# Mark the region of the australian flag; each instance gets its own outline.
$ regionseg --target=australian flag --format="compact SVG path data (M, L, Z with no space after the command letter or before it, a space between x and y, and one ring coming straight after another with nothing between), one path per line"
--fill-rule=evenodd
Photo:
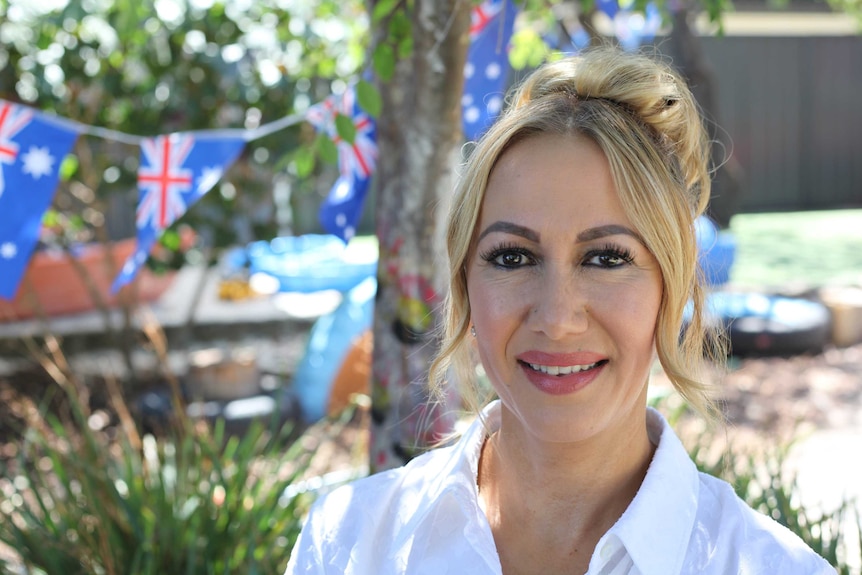
M0 100L0 297L13 300L39 235L42 217L49 206L57 186L61 161L70 152L78 133L31 109Z
M470 140L478 139L493 122L502 109L508 71L508 48L514 25L516 10L513 0L486 0L471 10L470 44L465 69L465 84L462 99L462 126L465 137Z
M355 235L357 226L361 216L364 200L368 190L376 163L378 151L376 141L376 126L374 120L357 105L354 88L350 87L342 95L331 95L323 101L309 108L306 114L308 121L320 132L326 133L337 144L339 163L339 177L321 207L319 213L319 219L325 230L347 242ZM352 118L356 131L353 143L342 140L339 136L336 127L335 118L337 114Z
M217 183L244 148L245 140L240 137L228 137L199 133L176 133L146 139L141 142L141 164L138 171L139 200L136 213L137 241L136 250L125 263L121 271L115 279L111 289L115 292L134 278L140 268L146 261L153 245L162 233Z

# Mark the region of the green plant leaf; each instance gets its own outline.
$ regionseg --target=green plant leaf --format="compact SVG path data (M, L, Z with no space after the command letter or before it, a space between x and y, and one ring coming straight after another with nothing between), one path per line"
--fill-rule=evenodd
M372 11L372 22L377 23L392 13L392 12L400 0L379 0L375 5Z
M413 51L414 42L412 36L404 36L398 44L398 51L397 49L398 58L403 59L409 58Z
M43 215L42 220L42 225L45 227L52 227L59 224L60 218L59 213L52 208L48 208Z
M373 117L378 117L382 109L382 99L380 94L376 87L369 82L361 79L356 85L356 93L359 106L367 113Z
M302 178L306 178L312 173L315 163L315 157L313 147L303 145L298 147L293 156L293 160L297 177Z
M166 230L160 238L159 241L162 245L171 250L175 250L179 249L180 245L180 236L175 229L170 229Z
M542 38L536 31L527 29L516 32L512 37L512 47L509 53L509 60L512 67L516 70L520 70L526 67L535 67L541 64L550 52L548 46Z
M393 47L387 43L380 43L375 49L372 56L373 62L373 68L381 80L386 81L390 81L394 74L396 59Z
M390 38L401 38L412 35L412 24L407 15L403 12L397 12L392 17L388 25L388 30Z
M356 136L356 127L352 118L337 112L335 119L335 123L338 134L340 138L348 143L353 144Z
M61 181L68 181L71 177L75 175L79 167L78 157L72 154L67 154L61 163L59 170L59 176Z
M318 136L316 142L316 146L321 158L326 162L332 165L338 164L338 152L337 147L333 141L329 137L324 134Z

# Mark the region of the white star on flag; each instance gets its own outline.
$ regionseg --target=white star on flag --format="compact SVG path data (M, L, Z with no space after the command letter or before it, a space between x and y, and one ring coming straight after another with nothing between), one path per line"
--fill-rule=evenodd
M223 168L217 167L204 167L202 170L202 174L198 180L197 192L203 194L213 187L221 178L223 174Z
M0 257L7 259L11 259L16 256L18 251L17 247L14 243L10 242L4 242L0 248Z
M54 160L47 147L37 147L31 146L27 152L21 156L23 164L22 172L29 174L35 179L39 179L43 176L47 176L51 174Z

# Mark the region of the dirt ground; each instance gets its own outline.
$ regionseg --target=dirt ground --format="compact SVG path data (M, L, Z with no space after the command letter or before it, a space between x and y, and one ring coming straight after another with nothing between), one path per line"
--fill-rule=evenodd
M819 354L780 358L751 358L731 361L731 369L718 389L724 408L731 433L767 437L772 441L785 441L816 430L862 426L862 344L844 348L830 348Z

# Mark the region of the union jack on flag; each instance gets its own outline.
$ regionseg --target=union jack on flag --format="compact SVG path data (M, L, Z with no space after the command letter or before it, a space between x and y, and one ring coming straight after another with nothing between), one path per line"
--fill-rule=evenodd
M479 5L473 8L471 14L470 45L464 71L465 79L464 92L462 98L462 125L465 137L471 140L479 138L495 119L502 109L508 69L508 47L513 30L516 10L513 0L486 0Z
M137 227L141 228L149 225L161 230L165 229L186 211L186 204L182 195L192 188L192 170L183 167L183 163L194 145L194 136L176 134L172 136L160 136L154 139L145 139L141 145L141 151L149 164L140 168L138 172L138 184L141 194L136 216Z
M486 0L474 7L471 11L471 23L469 31L471 40L475 39L494 19L500 12L503 8L505 0Z
M245 144L245 139L235 136L226 136L213 132L209 133L178 133L144 139L141 144L141 164L138 171L139 200L136 215L137 239L136 251L128 259L112 285L113 292L131 281L145 262L153 245L165 230L178 219L219 181L224 173L240 154Z
M374 120L358 106L353 86L342 94L330 96L323 101L309 108L305 115L308 120L319 132L325 133L337 144L340 176L320 209L319 218L324 229L348 242L356 232L356 227L361 216L364 200L375 168L378 151L376 140L376 126ZM340 138L337 131L335 119L338 114L352 118L357 133L352 144Z
M15 163L19 152L19 145L12 139L29 123L33 116L33 111L4 101L0 101L0 197L5 192L5 183L3 165L11 165Z
M78 135L76 130L32 109L0 100L0 297L11 299L15 296L31 255L37 244L43 216L50 204L59 179L59 170L63 159L70 151Z
M375 123L355 102L355 93L352 87L340 95L331 95L320 103L310 107L306 114L306 118L318 131L326 133L336 144L339 152L339 173L344 176L353 174L361 178L368 178L373 173L376 162L377 154ZM338 134L334 118L338 114L352 118L356 129L356 135L352 144L343 140Z

